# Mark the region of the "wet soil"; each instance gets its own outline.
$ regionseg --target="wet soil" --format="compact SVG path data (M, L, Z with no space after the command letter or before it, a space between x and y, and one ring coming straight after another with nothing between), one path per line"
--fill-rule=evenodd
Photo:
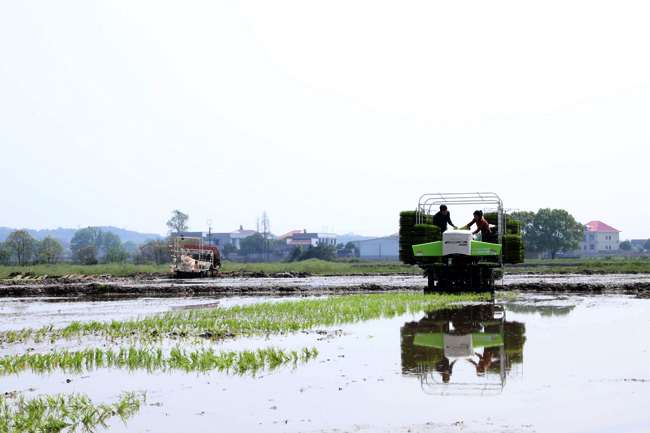
M264 272L233 272L206 279L173 279L163 274L140 274L124 277L99 276L71 278L50 277L43 279L0 280L0 297L87 296L192 296L215 295L278 295L309 296L322 294L379 293L397 291L422 291L428 282L421 275L405 274L377 274L311 275L306 273L284 272L269 275ZM502 281L497 282L495 291L541 292L614 293L638 294L643 297L650 297L650 274L617 273L609 274L593 271L584 271L577 273L548 274L532 273L507 274Z

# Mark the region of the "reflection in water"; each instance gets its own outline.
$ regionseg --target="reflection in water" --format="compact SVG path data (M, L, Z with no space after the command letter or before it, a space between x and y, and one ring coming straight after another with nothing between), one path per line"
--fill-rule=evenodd
M541 305L523 305L513 302L505 304L508 311L523 314L535 314L539 313L542 317L567 316L575 307L575 305L567 306Z
M525 340L525 324L506 320L506 309L501 305L491 303L427 312L419 322L407 322L401 329L402 374L409 376L418 376L425 392L444 394L493 394L501 392L509 375L523 374L523 348Z

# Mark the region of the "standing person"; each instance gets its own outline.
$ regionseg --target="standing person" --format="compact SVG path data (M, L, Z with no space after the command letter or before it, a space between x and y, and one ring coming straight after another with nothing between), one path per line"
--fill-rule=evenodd
M451 225L452 227L457 228L453 223L450 218L450 213L447 209L447 206L443 204L440 207L440 211L436 213L433 217L433 224L441 228L441 232L445 232L447 229L447 224Z
M473 214L473 220L463 228L468 228L472 226L476 222L477 228L472 234L476 234L480 231L482 235L488 234L492 233L488 222L483 217L483 212L477 209Z

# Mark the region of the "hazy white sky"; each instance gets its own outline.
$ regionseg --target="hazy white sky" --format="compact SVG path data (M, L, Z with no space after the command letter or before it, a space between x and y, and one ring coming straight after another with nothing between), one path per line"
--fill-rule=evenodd
M499 194L506 207L534 211L543 207L567 209L580 223L598 219L622 231L622 238L650 238L650 207L647 190L650 149L650 2L483 2L298 1L290 2L5 1L0 6L0 226L42 228L109 225L162 234L174 208L189 214L192 230L207 230L206 219L212 219L214 232L252 227L265 209L277 236L294 229L385 235L398 231L398 212L415 208L422 193L489 191ZM464 224L471 219L472 207L451 208L454 222Z

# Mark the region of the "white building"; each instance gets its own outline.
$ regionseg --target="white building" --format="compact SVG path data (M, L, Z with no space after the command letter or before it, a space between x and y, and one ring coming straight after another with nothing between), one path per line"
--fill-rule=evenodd
M358 257L362 259L380 261L399 261L399 236L392 235L386 237L354 241L356 247L358 251Z
M611 252L619 250L619 235L620 231L600 221L591 221L585 225L585 232L582 240L580 244L582 250L582 254L595 254L603 252Z
M336 246L337 240L337 234L333 233L308 233L306 229L302 231L293 231L278 238L282 239L286 238L289 245L302 245L306 247L310 245L317 246L320 244L327 244Z

